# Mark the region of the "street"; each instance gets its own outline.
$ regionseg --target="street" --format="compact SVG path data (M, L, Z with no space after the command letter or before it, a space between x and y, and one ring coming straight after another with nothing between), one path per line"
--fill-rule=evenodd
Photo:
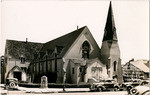
M44 89L40 88L29 88L21 87L17 88L20 90L4 90L3 86L2 88L1 86L1 94L4 95L45 95L43 94L50 95L48 94L57 95L86 95L84 94L89 95L127 95L127 92L125 91L120 91L114 92L116 91L111 91L109 92L110 91L105 92L107 91L103 92L90 92L88 88L68 88L64 89L66 90L65 92L61 89L63 88L48 88Z
M46 95L50 94L55 95L86 95L84 94L89 95L127 95L127 92L125 91L111 92L65 92L67 93L64 92L60 93L62 92L56 93L51 92L53 93L38 93L39 92L35 93L27 93L23 91L8 91L8 93L6 94L1 94L4 95L45 95L46 94Z
M127 95L127 92L125 91L120 91L118 92L87 92L73 93L55 93L52 95L86 95L84 94L89 95Z

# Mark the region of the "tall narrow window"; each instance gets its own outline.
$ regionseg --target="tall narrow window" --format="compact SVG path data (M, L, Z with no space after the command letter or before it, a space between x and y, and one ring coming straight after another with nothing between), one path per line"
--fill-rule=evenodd
M20 60L23 65L25 62L25 58L24 57L20 57Z
M114 71L116 71L116 60L114 63Z
M72 74L74 74L74 68L72 68Z
M54 57L55 56L54 60L55 64L55 72L57 72L57 54L55 53Z
M80 66L79 70L80 68L80 72L82 72L82 68Z
M108 75L108 65L106 65L107 73Z
M82 58L86 58L84 59L89 58L90 48L90 43L89 45L88 41L85 41L82 45Z
M48 49L45 53L45 58L46 62L45 60L46 66L46 72L48 72L48 59L47 61L48 57Z
M33 65L33 72L36 72L35 62Z
M39 72L39 68L38 65L40 64L36 63L37 73Z
M57 55L58 53L57 46L55 46L54 53L54 60L55 68L55 72L57 72Z

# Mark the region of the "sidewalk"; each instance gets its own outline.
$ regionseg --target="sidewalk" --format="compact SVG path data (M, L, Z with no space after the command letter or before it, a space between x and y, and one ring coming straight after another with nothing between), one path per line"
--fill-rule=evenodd
M31 88L19 87L18 89L21 91L25 91L27 93L63 93L63 91L64 93L63 88ZM65 92L88 92L89 90L89 88L65 88Z
M63 90L63 88L30 88L22 87L18 87L18 90L14 91L15 92L27 93L66 93L71 92L69 93L74 92L74 93L77 92L88 92L89 90L89 88L65 88L65 92ZM6 90L5 91L3 87L5 86L2 84L0 84L1 89L0 90L1 90L0 93L4 93L2 94L11 92L13 91Z
M0 94L2 94L3 92L3 94L7 93L7 90L4 90L4 84L0 84Z

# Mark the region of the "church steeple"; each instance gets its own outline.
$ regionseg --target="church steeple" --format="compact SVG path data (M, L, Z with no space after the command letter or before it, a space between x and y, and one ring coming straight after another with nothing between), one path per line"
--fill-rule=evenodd
M118 39L117 38L115 24L113 14L111 2L110 2L107 18L105 28L103 40L101 48L101 59L104 64L106 64L107 73L109 78L116 78L119 84L120 83L121 85L122 81L122 75L121 64L120 51L118 43Z
M115 24L113 14L111 2L110 3L108 12L107 19L105 27L105 31L103 39L103 41L114 40L118 41L117 40L117 38Z

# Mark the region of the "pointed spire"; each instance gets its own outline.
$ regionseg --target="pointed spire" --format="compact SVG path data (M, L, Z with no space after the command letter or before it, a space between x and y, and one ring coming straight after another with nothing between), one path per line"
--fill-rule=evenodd
M105 27L105 33L104 34L103 41L112 40L116 40L117 42L117 38L115 24L113 14L111 2L110 0L109 10L108 11L107 19Z

